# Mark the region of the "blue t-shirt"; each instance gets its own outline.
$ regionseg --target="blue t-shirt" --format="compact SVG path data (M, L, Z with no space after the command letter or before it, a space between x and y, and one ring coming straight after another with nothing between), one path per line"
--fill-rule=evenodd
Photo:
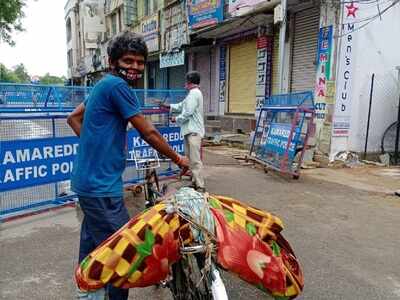
M85 109L83 123L81 129L79 146L77 158L74 165L71 183L72 183L72 190L81 196L92 197L118 197L123 195L123 187L122 174L126 165L126 130L129 118L141 112L139 102L128 85L122 78L109 74L100 81L94 87L85 103Z

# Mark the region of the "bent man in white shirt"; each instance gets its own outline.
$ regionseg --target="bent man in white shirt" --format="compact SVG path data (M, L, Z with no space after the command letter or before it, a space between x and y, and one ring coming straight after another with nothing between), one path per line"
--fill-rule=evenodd
M205 192L205 186L203 172L203 166L200 153L201 149L201 142L205 132L204 124L203 101L203 95L199 88L200 80L200 73L193 71L186 74L186 81L185 88L190 91L186 98L182 102L175 104L162 104L162 106L169 108L173 112L178 113L177 117L172 117L172 121L177 123L181 127L181 131L185 141L185 151L190 161L190 168L192 172L192 179L195 189L201 191Z

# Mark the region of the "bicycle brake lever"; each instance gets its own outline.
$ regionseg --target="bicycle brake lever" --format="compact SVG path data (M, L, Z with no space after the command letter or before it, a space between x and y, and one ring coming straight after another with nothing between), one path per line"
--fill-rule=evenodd
M186 167L182 169L179 175L179 177L181 180L183 176L188 173L189 169L190 168Z

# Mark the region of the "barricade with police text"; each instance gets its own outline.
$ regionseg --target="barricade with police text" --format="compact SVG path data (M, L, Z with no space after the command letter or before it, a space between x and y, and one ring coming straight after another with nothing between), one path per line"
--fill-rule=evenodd
M250 150L249 156L264 164L268 167L278 171L292 175L295 179L299 178L303 156L306 149L308 138L312 135L315 130L314 120L315 112L313 97L313 92L300 92L298 93L275 95L266 98L263 107L259 110L259 114L255 131Z
M66 122L67 115L74 109L69 98L58 102L57 106L47 105L42 101L39 106L37 102L28 102L29 94L23 92L29 89L24 84L22 91L18 93L17 84L11 94L10 85L6 85L7 93L2 90L4 86L0 83L0 94L7 95L7 100L0 105L0 220L39 210L65 205L75 200L75 194L71 191L70 182L70 177L79 145L79 138L75 136L73 132ZM134 90L142 105L143 114L152 121L174 150L182 154L184 153L184 143L179 128L169 123L169 111L160 108L159 103L168 99L169 103L179 102L186 96L186 90ZM133 155L133 151L142 156L148 156L155 150L143 140L135 129L129 128L127 135L127 166L122 178L125 184L139 184L144 180L143 176L136 170L135 165L129 158ZM162 163L159 173L160 177L168 177L178 173L177 167L169 161ZM86 96L82 96L79 101L73 103L76 105L85 100Z

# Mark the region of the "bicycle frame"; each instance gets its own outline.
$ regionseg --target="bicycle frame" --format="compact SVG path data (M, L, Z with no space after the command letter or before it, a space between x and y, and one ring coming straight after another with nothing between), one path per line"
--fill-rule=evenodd
M224 284L217 268L211 257L212 253L216 248L215 244L211 243L207 244L203 243L202 244L190 246L184 246L180 248L181 259L189 261L191 255L196 256L196 261L201 273L201 277L200 281L196 283L195 288L198 289L202 281L206 280L205 285L207 290L206 293L206 298L208 296L215 300L228 300L228 298ZM156 167L150 167L146 169L145 184L145 199L147 208L155 205L156 199L165 195L165 188L162 192L160 190ZM172 277L167 284L162 284L163 287L169 287L175 299L186 299L186 295L180 296L176 294L178 290L176 286L177 282L174 273L179 272L185 273L185 266L180 260L171 273ZM194 226L200 230L206 230L197 224L190 222L192 226ZM194 295L196 295L197 291L194 291Z

